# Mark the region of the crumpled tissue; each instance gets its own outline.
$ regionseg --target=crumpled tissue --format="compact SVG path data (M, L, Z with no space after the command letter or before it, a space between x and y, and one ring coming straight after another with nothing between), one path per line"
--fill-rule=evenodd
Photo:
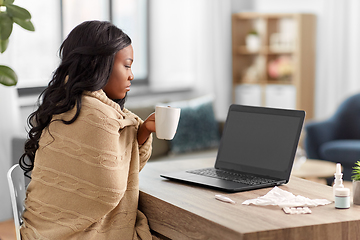
M251 204L263 206L269 205L280 206L281 208L286 207L299 207L303 206L314 207L316 206L329 204L332 202L326 199L310 199L303 196L298 195L296 196L293 194L287 191L281 189L277 187L275 187L265 195L257 198L244 201L242 204L247 205Z

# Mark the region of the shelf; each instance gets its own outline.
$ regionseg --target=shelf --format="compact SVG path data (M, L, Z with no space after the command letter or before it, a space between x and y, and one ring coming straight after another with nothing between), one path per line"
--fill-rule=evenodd
M289 54L295 54L295 50L285 49L271 50L273 49L267 48L266 53L266 54L270 55L274 55Z
M289 18L296 18L298 14L294 13L266 13L248 12L241 12L239 13L234 13L233 16L235 19L242 20L262 19L270 19Z
M314 100L315 54L315 28L316 20L315 16L311 14L291 13L269 13L241 12L232 15L232 39L233 81L233 101L240 101L245 98L248 105L250 99L255 99L254 105L261 103L265 106L268 102L283 104L280 96L284 96L284 102L288 99L292 99L293 108L305 110L307 119L313 118ZM255 31L259 39L250 39L246 36L252 36ZM282 77L288 75L286 74L290 74L289 78L285 81ZM251 46L256 51L250 51L247 46ZM239 94L246 94L240 97ZM254 94L253 98L250 94Z
M249 85L255 85L264 84L260 82L253 82L243 81L239 81L233 84L236 85L240 85L244 84Z
M275 80L271 79L273 80L267 80L266 82L267 84L278 85L292 85L294 84L292 80Z
M239 46L235 47L235 54L244 55L253 55L260 54L271 55L290 54L294 54L295 52L294 50L284 49L273 50L269 47L265 46L260 49L257 51L249 51L247 47L245 46Z
M245 46L238 46L237 48L236 46L235 53L235 54L246 55L250 55L259 54L263 51L262 50L256 51L249 51L247 47Z
M232 85L237 85L246 84L250 85L263 84L282 85L293 85L293 81L272 80L258 81L248 81L240 80L236 82Z

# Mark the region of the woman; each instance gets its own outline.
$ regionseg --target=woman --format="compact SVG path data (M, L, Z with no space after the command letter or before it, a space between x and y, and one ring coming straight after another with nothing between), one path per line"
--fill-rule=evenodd
M155 118L153 113L144 122L137 116L124 108L125 98L134 77L131 70L133 59L133 51L130 38L118 28L108 22L88 21L75 27L60 47L61 62L47 88L42 94L42 102L34 113L29 116L29 138L25 145L25 152L19 162L26 174L31 171L31 181L27 190L26 209L23 215L24 222L21 228L22 239L108 239L152 239L146 217L137 209L139 192L138 174L151 155L151 132L155 132Z

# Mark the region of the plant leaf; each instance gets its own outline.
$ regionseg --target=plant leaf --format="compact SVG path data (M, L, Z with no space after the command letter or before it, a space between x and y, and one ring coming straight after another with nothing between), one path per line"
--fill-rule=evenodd
M30 31L35 31L35 29L31 21L29 20L31 19L24 20L17 18L16 19L14 16L13 21L23 28Z
M9 40L10 39L3 40L0 39L0 53L4 53L8 46Z
M13 27L13 20L5 13L0 12L0 38L1 40L5 40L9 38L11 34Z
M31 14L25 9L16 5L10 4L6 4L8 14L12 17L22 19L22 20L31 19Z
M4 4L6 5L7 4L13 4L14 0L4 0Z
M9 67L2 65L0 65L0 84L2 84L6 86L13 86L17 84L18 78L15 72Z
M353 175L351 176L352 180L359 181L360 179L360 161L356 161L358 162L355 162L355 167L354 165L352 173Z

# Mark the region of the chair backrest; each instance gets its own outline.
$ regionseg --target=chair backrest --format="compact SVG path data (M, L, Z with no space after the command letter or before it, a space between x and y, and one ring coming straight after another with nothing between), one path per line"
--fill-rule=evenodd
M349 97L342 102L339 106L335 113L334 112L333 118L339 127L338 131L335 133L338 139L360 139L360 123L359 125L360 119L360 93L358 93Z
M8 170L7 177L9 185L11 199L14 218L15 227L16 231L16 236L18 240L21 240L20 229L20 227L22 223L22 215L25 208L24 206L24 202L26 194L26 189L25 184L24 173L22 169L20 168L19 164L16 164L13 166Z

